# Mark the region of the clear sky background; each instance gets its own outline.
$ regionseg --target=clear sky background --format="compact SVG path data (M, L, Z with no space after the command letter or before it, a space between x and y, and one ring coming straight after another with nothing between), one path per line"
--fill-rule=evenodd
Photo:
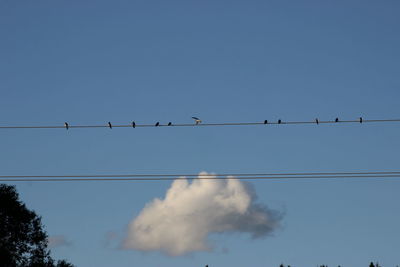
M282 120L355 119L361 116L367 119L400 118L400 1L140 1L32 0L28 1L0 0L0 125L62 125L66 120L71 124L105 124L110 121L116 124L168 122L191 123L191 116L197 116L208 122ZM400 180L317 180L287 181L252 181L260 202L284 213L281 228L270 237L254 240L245 234L217 234L210 237L216 246L214 252L201 252L179 257L166 256L158 252L143 252L119 249L119 242L124 237L128 223L155 197L163 198L171 182L18 183L17 188L23 201L40 215L50 236L63 236L68 243L52 248L54 258L65 258L80 267L139 266L184 267L209 265L210 267L277 266L282 262L294 266L338 265L356 267L367 266L370 261L378 261L385 267L400 265L400 211ZM125 173L195 173L206 171L218 173L340 171L399 171L400 124L362 124L236 127L79 129L23 130L0 130L0 175L39 175Z

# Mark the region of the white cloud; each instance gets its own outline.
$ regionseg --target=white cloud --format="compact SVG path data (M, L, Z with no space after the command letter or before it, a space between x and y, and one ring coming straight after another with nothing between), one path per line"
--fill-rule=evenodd
M122 245L126 249L134 249L144 251L160 251L173 256L177 256L197 251L212 251L208 236L212 233L235 232L242 232L251 234L253 238L266 236L278 227L281 217L280 213L269 209L265 206L254 203L256 197L254 192L249 186L237 179L219 180L206 180L194 179L191 184L185 179L179 179L174 181L168 190L164 199L155 199L146 205L138 216L129 224L127 236ZM205 173L200 173L199 177Z

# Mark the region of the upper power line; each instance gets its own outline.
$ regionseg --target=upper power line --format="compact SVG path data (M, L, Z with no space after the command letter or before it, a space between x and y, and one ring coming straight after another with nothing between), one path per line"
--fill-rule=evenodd
M171 121L164 123L157 121L151 124L137 124L134 120L128 124L113 124L111 121L101 125L76 125L66 122L62 125L39 125L17 126L13 125L7 126L0 126L0 129L61 129L84 128L130 128L153 127L204 127L227 126L246 126L269 125L289 125L312 124L318 125L321 124L330 124L353 123L359 124L368 123L387 123L400 122L400 119L367 119L360 117L354 120L343 120L339 118L336 118L332 120L321 120L317 118L310 121L287 121L282 119L274 120L276 121L267 120L251 122L240 122L204 123L198 117L191 117L194 119L194 123L175 123Z

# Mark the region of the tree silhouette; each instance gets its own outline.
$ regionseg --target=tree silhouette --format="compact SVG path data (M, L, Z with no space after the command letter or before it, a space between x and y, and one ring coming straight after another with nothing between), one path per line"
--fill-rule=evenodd
M2 267L51 267L55 266L60 267L71 267L74 266L65 261L60 261L55 265L47 246L48 244L46 232L42 229L41 218L35 212L30 210L19 200L19 196L14 186L0 184L0 256Z
M57 267L73 267L75 266L71 264L64 260L59 260L56 266Z

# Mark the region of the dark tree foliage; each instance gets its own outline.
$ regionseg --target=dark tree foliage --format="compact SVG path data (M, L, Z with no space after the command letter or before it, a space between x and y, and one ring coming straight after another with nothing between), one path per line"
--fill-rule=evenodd
M73 267L75 266L71 264L64 260L59 260L56 266L57 267Z
M21 202L14 186L0 184L0 266L5 267L71 267L74 266L65 261L58 261L57 265L54 264L54 260L50 257L50 253L47 246L47 233L42 229L41 218L32 211L27 208L24 203Z
M382 266L378 264L380 263L375 263L375 265L372 261L369 266L370 267L380 267ZM319 267L328 267L328 265L319 265ZM286 267L282 264L280 264L279 267ZM400 267L398 264L396 267ZM337 267L341 267L341 265L340 265ZM290 267L290 265L287 266Z

